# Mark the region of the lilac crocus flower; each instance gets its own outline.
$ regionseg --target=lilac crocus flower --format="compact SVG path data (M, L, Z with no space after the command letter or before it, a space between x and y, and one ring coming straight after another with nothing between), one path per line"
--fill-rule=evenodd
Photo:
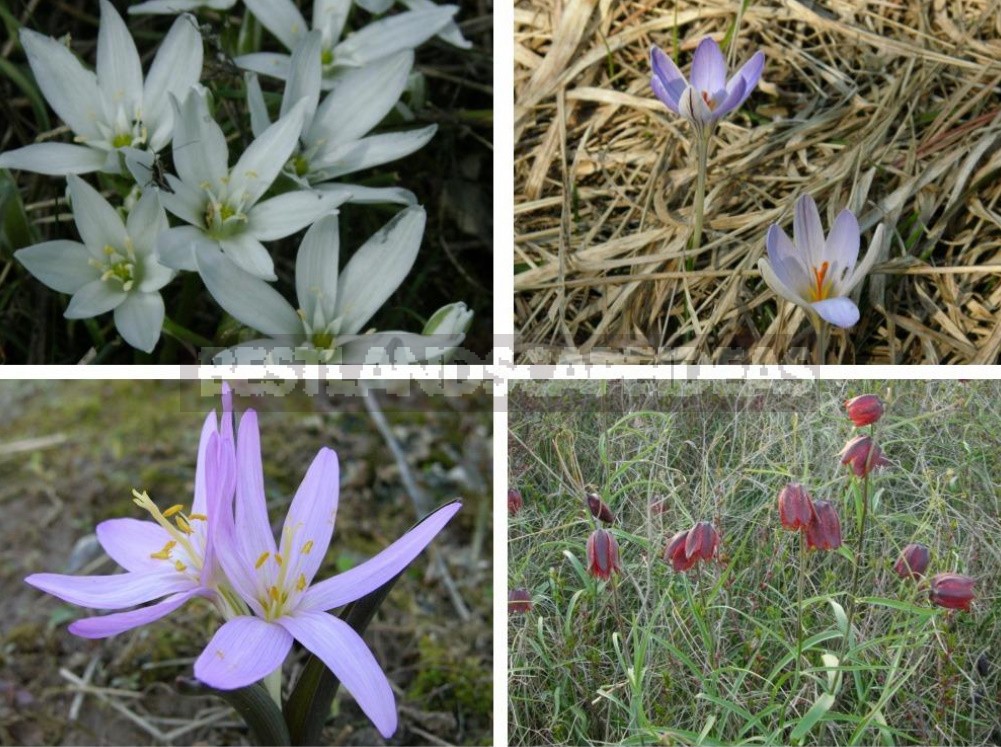
M95 528L98 540L108 555L127 570L124 574L80 576L45 573L32 574L25 579L28 584L73 604L98 609L124 609L164 597L162 601L129 611L80 619L70 624L69 631L84 638L108 637L157 620L174 611L192 598L205 597L213 600L225 617L233 617L245 608L226 586L212 540L220 518L230 513L235 484L231 392L224 386L222 420L217 426L215 412L209 412L202 427L195 478L194 499L190 513L178 504L161 512L146 493L134 492L135 503L149 512L155 521L121 518L104 521Z
M811 196L803 195L796 202L793 221L794 241L776 223L770 226L766 236L767 257L759 260L758 267L766 283L777 295L805 309L814 319L818 317L829 323L842 328L854 327L860 317L859 309L849 295L854 288L861 283L875 262L882 239L883 225L877 227L865 257L859 263L860 227L852 211L844 209L837 216L826 239L816 204Z
M756 86L761 75L765 59L762 51L756 52L728 81L725 58L716 42L707 36L699 44L694 54L689 82L669 56L656 46L651 48L651 65L653 72L651 86L658 99L673 112L686 118L699 131L705 131L712 127L719 119L738 108L749 96Z
M339 468L336 453L325 447L315 457L289 508L278 544L275 540L267 515L256 413L248 409L241 419L237 441L237 476L235 518L227 517L217 536L218 557L234 589L254 614L235 617L221 626L194 665L195 676L211 687L226 690L247 686L278 672L295 639L323 661L351 694L385 738L396 732L397 720L394 695L387 678L362 638L346 622L328 613L375 590L403 571L461 508L459 501L445 505L373 558L344 573L314 584L313 580L323 560L331 540L338 502Z

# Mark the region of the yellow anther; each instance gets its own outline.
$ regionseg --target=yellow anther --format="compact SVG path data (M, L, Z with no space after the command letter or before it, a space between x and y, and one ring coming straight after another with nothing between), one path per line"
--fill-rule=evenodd
M159 552L151 553L150 557L154 559L166 560L169 559L172 548L177 545L176 541L170 540L165 545Z
M176 521L177 526L180 530L186 534L192 534L193 531L187 521L181 516L177 516Z
M265 550L259 557L255 564L255 569L259 569L264 563L271 554Z
M301 550L301 554L308 555L314 545L313 540L308 540L303 546Z
M296 583L296 589L301 592L306 588L306 580L304 574L300 574Z
M189 514L188 517L189 520L196 520L207 521L207 516L203 514Z
M276 553L274 557L277 564L280 568L283 564L283 559L281 555L277 553Z
M178 560L174 563L176 569L180 572L184 572L185 571L187 566L182 562L182 561Z
M279 598L279 594L277 586L271 586L268 590L269 597L273 600L277 601Z
M181 504L176 504L163 511L163 516L168 518L184 510L184 506Z

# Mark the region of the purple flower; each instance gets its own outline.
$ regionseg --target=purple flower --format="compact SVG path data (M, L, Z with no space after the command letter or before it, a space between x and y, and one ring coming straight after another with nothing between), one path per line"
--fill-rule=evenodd
M651 65L653 72L651 86L657 98L671 110L689 120L697 130L703 130L712 126L716 121L737 108L747 99L756 86L762 72L765 59L762 51L756 52L728 81L726 77L727 71L725 58L717 44L712 38L706 37L699 44L694 54L691 70L690 84L674 62L660 48L651 47Z
M289 508L278 544L275 540L267 514L256 414L250 409L241 417L236 452L237 475L235 518L227 514L216 536L218 556L231 584L253 614L243 614L227 621L215 634L194 665L195 676L212 687L227 690L247 686L279 670L295 639L323 661L351 694L385 738L396 731L397 719L394 695L387 678L362 638L346 622L326 612L368 595L403 571L461 508L460 502L450 503L436 511L378 555L346 572L314 584L313 579L325 556L333 532L338 502L339 468L336 452L323 447L309 468Z
M165 597L162 601L129 611L80 619L69 625L69 631L84 638L105 638L157 620L180 607L191 598L201 596L213 600L225 617L236 613L228 597L213 540L220 518L230 513L235 481L231 393L224 383L222 420L218 427L214 411L209 413L202 428L196 469L193 505L189 513L180 504L161 512L147 494L134 491L135 503L149 512L155 521L121 518L104 521L96 527L97 538L108 555L127 570L124 574L79 576L45 573L32 574L25 579L28 584L70 603L95 609L114 610L127 608Z

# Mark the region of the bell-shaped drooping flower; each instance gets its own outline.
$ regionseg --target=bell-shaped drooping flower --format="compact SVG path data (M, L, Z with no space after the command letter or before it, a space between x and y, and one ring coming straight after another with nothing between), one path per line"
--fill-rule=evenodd
M973 591L974 579L965 575L954 573L940 573L932 577L930 585L930 599L933 604L946 608L970 611L972 601L976 598Z
M176 269L198 271L203 277L210 292L222 303L216 295L217 284L210 284L206 276L210 271L223 278L238 271L263 280L275 280L273 260L262 242L280 239L298 231L334 210L347 197L343 195L324 195L311 191L288 192L262 201L264 195L291 155L301 131L307 105L303 100L293 106L276 122L260 134L241 155L231 170L228 165L228 150L222 129L210 115L204 93L193 88L182 104L171 96L175 112L174 164L180 177L165 175L171 191L161 191L161 201L166 209L189 225L172 228L160 235L157 250L161 263ZM259 301L251 296L244 301L252 305Z
M153 522L124 517L100 522L96 529L97 539L109 556L126 569L127 573L95 576L79 576L45 573L32 574L25 579L28 584L70 603L95 609L110 610L124 609L162 598L159 602L132 610L76 620L69 627L70 632L87 639L108 637L160 619L195 597L204 597L213 601L225 618L237 615L243 606L232 594L220 569L214 539L220 517L231 511L236 479L230 392L224 385L222 422L217 424L214 412L208 414L202 428L195 474L193 503L189 512L180 504L161 511L145 493L134 492L136 504L151 514Z
M908 578L916 580L922 578L930 562L930 552L928 547L919 543L911 543L904 548L894 567L895 572L902 578Z
M621 571L619 560L619 550L617 540L607 531L599 528L590 535L586 543L587 572L596 578L604 580L610 579L612 573Z
M806 529L805 537L807 549L828 550L834 550L840 547L842 543L840 521L835 507L828 501L821 500L813 503L813 517Z
M113 310L116 328L129 345L146 352L152 351L160 337L165 311L160 291L174 276L174 271L158 263L155 253L157 239L169 226L155 191L147 191L132 210L124 224L119 214L101 195L78 176L70 175L67 180L74 218L83 243L67 240L53 240L18 250L14 256L41 282L59 292L73 295L64 316L73 319L90 318Z
M438 128L434 124L417 130L370 135L369 131L382 121L397 102L404 89L413 64L413 51L405 50L343 73L338 79L336 87L320 103L321 81L320 52L322 37L319 31L312 31L298 39L292 58L291 71L284 91L280 113L284 116L300 98L307 102L300 143L285 166L285 173L304 187L343 194L348 201L361 203L386 202L414 205L417 199L407 190L395 187L375 188L334 182L330 180L396 160L412 153L427 143ZM257 137L271 124L260 86L255 75L248 74L247 92L253 132Z
M691 569L697 562L699 558L693 557L689 558L685 552L686 543L689 532L686 529L678 532L670 538L666 546L663 555L664 560L671 563L674 571L679 572L683 572Z
M523 506L523 499L521 491L516 488L509 488L507 495L507 504L509 515L515 515L520 512Z
M532 610L533 605L531 592L527 588L521 587L510 589L508 599L508 610L509 614L525 614Z
M359 67L404 50L413 49L441 31L450 23L458 8L453 5L422 7L370 23L341 40L351 3L344 0L316 0L313 7L312 27L308 25L292 0L244 0L247 7L261 23L289 50L294 50L300 39L312 28L322 34L320 53L324 89L333 88L341 71L350 67ZM263 52L236 57L237 64L251 71L287 80L291 73L291 59L289 55Z
M758 267L763 278L772 291L786 300L803 308L810 314L838 327L847 328L854 326L860 318L860 311L848 294L860 284L875 262L882 239L883 225L877 227L865 257L859 264L860 231L858 223L852 212L846 209L837 216L829 234L825 240L818 209L811 196L803 195L796 201L793 226L794 240L790 240L782 228L776 224L770 225L766 237L767 258L759 259Z
M668 55L656 47L651 47L652 88L658 99L672 111L690 121L698 132L706 132L721 118L738 108L752 93L761 75L765 59L762 51L756 52L728 81L726 61L717 43L707 36L699 44L694 54L689 82Z
M873 394L863 394L850 399L845 402L845 411L856 427L861 427L877 423L884 411L884 406L880 398Z
M217 363L234 359L241 363L308 362L370 364L385 362L412 363L438 355L462 342L462 335L421 335L399 332L361 333L366 323L394 292L413 266L422 238L426 218L423 208L417 206L404 209L354 253L342 272L339 268L339 241L337 217L331 215L316 222L304 236L296 260L296 286L299 308L295 309L274 288L247 273L228 268L216 255L201 264L203 282L223 309L243 323L267 335L271 339L249 341L216 357Z
M806 528L813 518L813 503L808 493L800 483L790 483L783 488L778 497L778 507L781 525L787 530L801 530Z
M256 413L248 409L240 420L236 452L237 473L235 515L226 515L216 534L217 555L229 581L252 613L231 618L217 631L194 665L195 677L213 688L228 690L252 685L280 668L295 639L321 660L352 695L383 736L388 738L397 728L395 698L387 678L362 638L345 621L327 613L377 590L406 569L462 506L457 500L438 509L378 555L345 572L322 581L314 582L330 544L338 505L339 471L336 453L326 447L317 454L292 501L277 544L268 519Z
M586 497L589 509L592 516L606 523L613 523L616 517L607 504L595 493L587 493Z
M867 476L872 470L882 468L890 465L890 461L886 458L880 448L869 435L859 435L850 440L839 454L841 464L850 466L856 476L861 478Z
M718 532L710 522L703 521L696 524L688 533L685 544L685 554L688 559L702 560L709 561L715 556L719 546L720 538Z
M196 26L190 18L177 18L157 52L144 83L139 54L124 22L108 0L100 0L101 16L97 44L97 74L86 69L63 43L25 28L20 30L20 38L39 88L54 110L74 134L75 145L54 142L33 144L0 155L0 168L22 169L49 175L79 174L100 171L119 174L123 171L122 148L132 148L159 151L172 139L174 115L168 99L168 95L181 95L200 79L203 55L202 41Z

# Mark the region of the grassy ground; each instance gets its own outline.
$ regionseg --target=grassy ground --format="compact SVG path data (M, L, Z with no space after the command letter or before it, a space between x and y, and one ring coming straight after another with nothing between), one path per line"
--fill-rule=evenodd
M518 0L515 13L515 313L519 360L546 363L577 354L612 363L809 360L813 334L801 310L777 299L755 269L770 223L791 227L792 205L801 193L814 195L826 223L845 206L855 211L863 228L863 252L880 221L889 229L874 272L861 289L862 322L830 340L828 363L996 363L1001 351L1001 190L998 171L1001 6L991 0L858 0L687 0L657 4L643 0ZM663 106L650 91L649 49L658 44L687 72L694 47L707 34L720 41L734 66L762 49L767 58L760 86L738 113L724 120L710 149L705 232L699 254L687 253L695 177L693 140L689 126Z
M408 158L352 176L355 183L377 186L400 185L414 192L428 213L428 224L418 261L405 282L368 325L379 329L419 330L437 308L454 301L465 301L476 313L465 346L480 361L492 350L492 24L490 0L461 0L458 20L473 49L463 51L434 39L419 49L416 67L427 77L426 101L409 101L417 119L411 125L390 114L385 130L437 123L440 129L429 145ZM63 319L69 297L50 290L29 275L11 254L18 248L54 238L78 239L63 199L65 180L22 172L0 172L0 361L16 363L134 362L185 363L194 361L207 340L224 347L238 341L242 329L210 299L197 277L183 275L163 290L171 331L148 357L120 341L108 314L91 323ZM20 25L57 37L70 34L75 52L92 68L95 63L97 30L96 2L39 3L35 0L0 0L0 18L7 32L0 46L0 151L17 148L40 138L66 141L59 122L40 97L20 46L14 42ZM234 33L244 8L240 2L228 16L204 11L201 18L217 37L207 41L203 83L212 89L221 110L229 113L223 129L236 140L250 131L241 76L215 61L218 40ZM341 208L342 261L397 212L391 206L348 205ZM127 19L146 66L173 18L146 16ZM294 261L301 233L269 245L276 264L279 292L294 300ZM299 2L307 19L311 17L312 2ZM230 139L231 164L240 148ZM265 91L279 91L273 82L264 81ZM264 33L268 51L277 43ZM114 3L123 14L130 2ZM105 178L101 183L108 194L113 187Z
M511 744L997 744L1001 736L1001 570L1001 386L996 382L692 382L679 384L632 382L516 384L510 396L510 484L521 487L526 507L509 524L509 585L531 589L534 611L509 617L509 726ZM849 651L843 651L844 617L858 540L857 483L835 456L854 430L841 409L843 399L865 392L879 393L890 404L875 436L894 465L876 477ZM840 551L810 553L804 593L805 652L796 678L798 536L779 527L775 500L783 484L801 480L815 498L831 500L840 514L845 545ZM956 571L975 576L977 598L971 613L935 609L913 583L903 583L891 570L901 548L914 540L931 547L931 572ZM623 572L611 582L596 581L586 572L585 542L593 527L582 502L583 482L592 484L614 511ZM718 561L676 574L660 557L667 538L701 520L712 521L723 537Z
M68 622L87 613L28 587L22 579L31 572L114 573L118 567L101 553L92 534L96 522L119 515L140 518L130 496L133 488L145 489L161 507L190 500L200 424L216 399L198 398L195 384L115 382L0 382L0 406L5 422L0 447L0 505L3 517L0 551L0 744L246 744L249 736L231 709L216 698L182 697L172 687L177 675L190 675L193 663L218 621L209 604L190 604L155 624L102 641L81 640L65 631ZM414 386L412 391L377 395L410 466L434 506L461 495L466 505L428 551L403 575L364 636L394 685L400 713L400 727L390 744L483 744L491 742L491 531L487 488L491 483L491 399L481 391L462 398L429 396ZM416 519L398 468L357 396L307 397L298 391L287 397L238 398L238 411L252 405L260 412L266 486L272 520L279 523L310 461L323 444L337 449L341 464L341 496L335 535L320 578L368 558L402 534ZM341 694L322 739L325 744L382 744L380 737L349 696ZM305 659L300 649L286 666L286 685ZM445 562L454 590L434 570L435 556Z

